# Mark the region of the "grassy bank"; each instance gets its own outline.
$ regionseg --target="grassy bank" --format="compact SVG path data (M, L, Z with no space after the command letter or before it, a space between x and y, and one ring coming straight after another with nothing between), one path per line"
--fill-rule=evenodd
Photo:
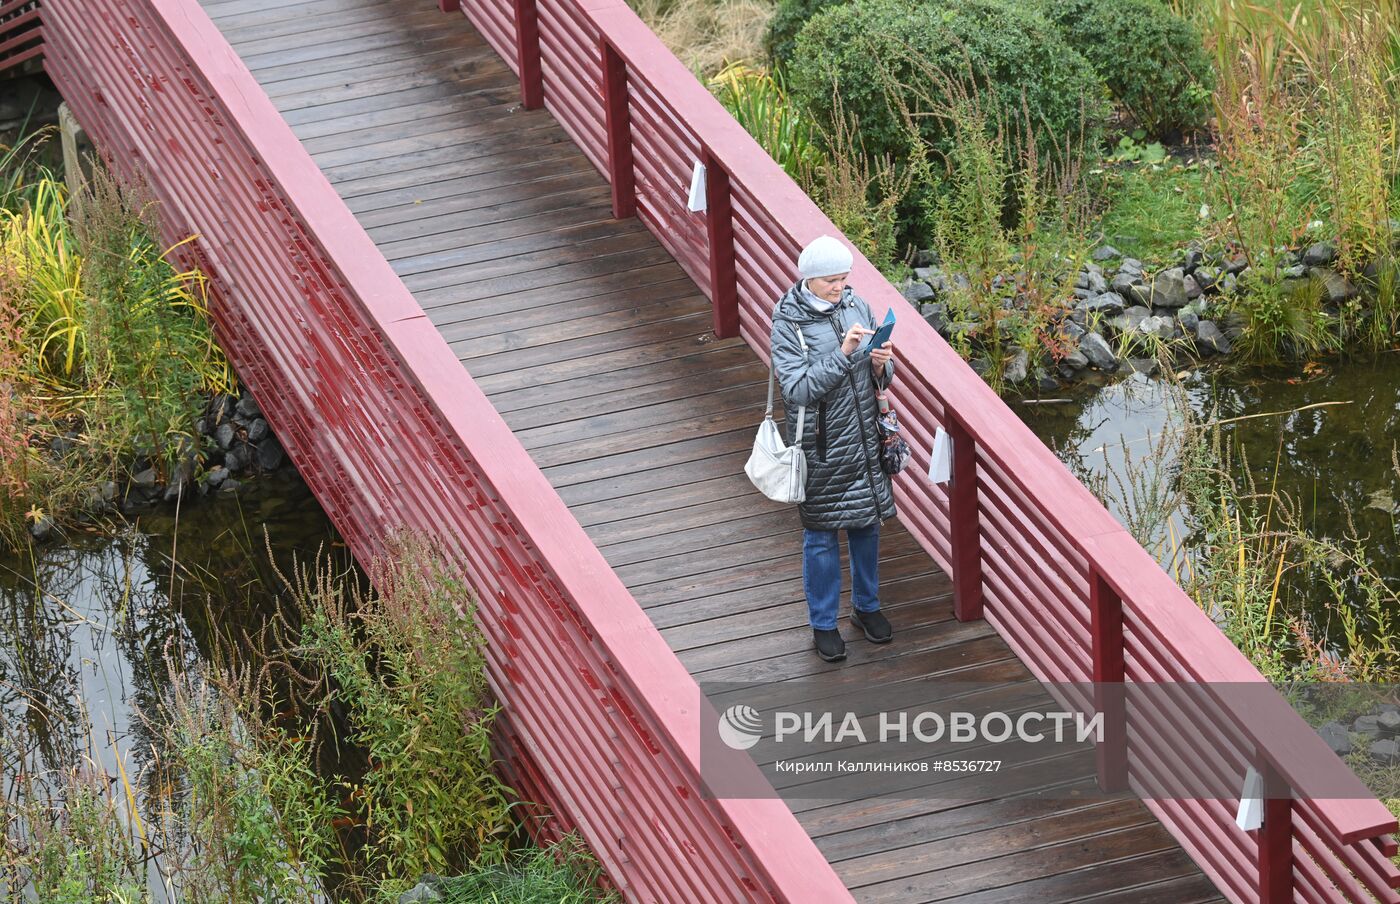
M0 249L0 413L0 543L16 545L26 532L108 509L131 475L150 467L160 476L196 465L200 449L194 423L210 394L235 390L235 374L214 341L207 314L204 278L198 272L179 269L158 238L157 210L142 185L121 183L99 169L75 198L55 173L33 161L36 144L50 138L41 132L15 148L1 149Z

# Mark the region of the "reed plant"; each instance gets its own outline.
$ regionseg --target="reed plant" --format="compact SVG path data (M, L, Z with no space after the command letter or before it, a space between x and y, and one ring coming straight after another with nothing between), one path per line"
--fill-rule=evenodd
M914 155L921 182L937 184L927 217L944 268L966 276L967 282L948 293L948 319L973 325L967 332L953 336L963 356L971 356L973 339L992 364L986 379L999 391L1004 389L1004 366L1019 350L1035 361L1060 357L1063 343L1054 322L1089 244L1087 229L1090 213L1082 171L1083 145L1070 138L1056 155L1044 155L1035 139L1031 112L1024 101L1019 116L1004 117L969 83L929 70L924 77L929 83L943 86L941 91L918 97L923 111L902 110L909 124L919 112L942 118L953 147L942 157L943 171L919 163L920 153Z
M730 63L709 81L710 88L735 119L792 178L800 183L808 181L824 160L813 121L798 109L788 95L781 74L741 63Z
M317 674L320 688L313 696L344 709L347 740L365 752L370 766L351 792L352 816L366 836L358 874L374 888L394 888L393 883L425 873L452 874L471 864L501 862L511 833L512 794L496 775L490 744L496 709L485 680L483 638L474 621L475 598L431 542L408 534L392 541L392 552L370 567L374 593L347 586L326 569L300 569L289 583L301 607L301 637L292 652L301 669Z

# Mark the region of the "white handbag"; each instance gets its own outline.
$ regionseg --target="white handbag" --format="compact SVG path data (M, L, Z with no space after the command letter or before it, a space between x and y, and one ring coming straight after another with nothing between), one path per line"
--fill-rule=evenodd
M807 465L801 445L805 419L805 406L799 408L795 435L792 446L785 446L780 431L773 419L775 375L771 367L764 421L758 429L751 454L745 465L745 472L755 487L769 499L784 503L802 503L805 499ZM805 355L807 347L799 326L796 330Z

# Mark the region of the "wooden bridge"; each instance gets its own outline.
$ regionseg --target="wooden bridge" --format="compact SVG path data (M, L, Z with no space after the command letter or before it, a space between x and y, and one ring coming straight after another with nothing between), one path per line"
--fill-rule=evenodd
M479 590L493 685L505 707L499 749L513 784L542 805L540 834L580 830L629 901L1163 902L1398 901L1393 818L1376 800L1308 797L1309 763L1331 753L1293 713L1232 712L1232 724L1202 724L1181 712L1131 719L1097 696L1067 702L1105 715L1109 733L1094 759L1045 783L975 800L714 800L700 771L701 679L772 682L834 675L870 690L940 676L988 682L1256 682L1263 680L1193 603L863 259L851 280L877 311L893 306L902 323L896 396L916 449L916 464L896 481L901 518L884 529L881 598L899 633L886 648L854 643L850 662L829 668L812 655L800 580L800 528L794 511L762 500L741 473L763 401L769 314L806 239L835 229L619 0L285 0L43 0L43 64L115 167L143 171L163 205L169 237L200 236L181 251L210 276L219 336L318 498L361 558L375 555L390 532L407 527L436 534ZM1269 782L1263 829L1236 827L1235 800L1104 798L1096 789L1140 790L1180 769L1180 751L1209 743L1221 778L1238 788L1249 765ZM956 438L952 490L922 476L935 425ZM707 168L707 212L689 212L685 194L696 160Z

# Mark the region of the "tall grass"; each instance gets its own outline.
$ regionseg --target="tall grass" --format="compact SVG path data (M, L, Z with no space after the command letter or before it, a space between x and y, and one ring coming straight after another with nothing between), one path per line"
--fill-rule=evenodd
M797 109L788 96L781 75L741 63L730 63L709 81L711 89L735 119L794 180L805 183L823 163L824 156L818 143L818 132L812 120Z
M703 81L718 72L731 62L755 63L763 59L763 37L775 5L774 0L628 0L629 4L676 56Z
M6 182L8 208L0 209L0 300L5 316L0 332L0 428L7 442L0 458L0 539L11 545L20 541L26 518L63 516L81 507L91 488L144 459L163 473L197 450L194 422L209 393L234 391L236 381L230 365L212 339L202 275L172 266L170 251L159 246L155 209L141 183L122 183L99 169L87 183L79 218L62 182L43 167L31 167ZM74 448L60 460L43 447L62 435L61 446Z
M366 752L370 766L351 794L353 816L367 835L360 871L374 887L427 872L446 874L476 862L498 862L505 853L511 828L511 793L494 772L489 740L496 710L485 679L483 639L473 620L475 598L432 545L422 538L405 537L395 542L392 554L370 568L378 592L368 593L347 586L324 569L300 571L290 583L302 607L302 634L293 656L318 675L321 689L314 695L344 709L349 741Z

